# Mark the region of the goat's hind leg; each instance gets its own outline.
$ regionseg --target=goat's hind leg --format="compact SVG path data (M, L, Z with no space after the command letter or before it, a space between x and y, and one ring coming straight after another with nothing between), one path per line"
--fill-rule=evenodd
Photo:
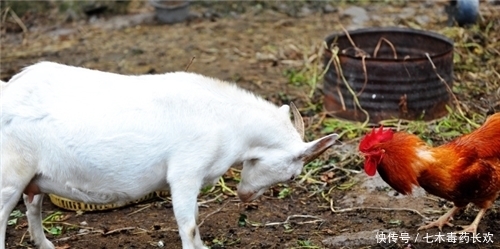
M41 211L44 194L39 194L34 196L32 201L30 204L28 195L23 194L24 202L27 208L26 216L28 221L29 229L30 236L32 241L41 249L55 249L54 245L45 237L42 221L42 215Z

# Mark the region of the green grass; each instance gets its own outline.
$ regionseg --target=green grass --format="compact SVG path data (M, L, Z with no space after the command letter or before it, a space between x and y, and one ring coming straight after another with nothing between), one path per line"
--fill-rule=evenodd
M309 249L317 249L322 248L322 247L314 245L312 241L308 239L303 239L305 240L297 240L297 247L295 248L300 248L304 249L308 248Z

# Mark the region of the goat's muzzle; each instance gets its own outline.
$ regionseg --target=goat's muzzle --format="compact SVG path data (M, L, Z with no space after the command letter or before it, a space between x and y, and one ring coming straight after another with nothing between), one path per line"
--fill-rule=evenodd
M242 202L249 202L255 199L256 192L247 192L239 191L239 189L237 193L238 195L238 196Z

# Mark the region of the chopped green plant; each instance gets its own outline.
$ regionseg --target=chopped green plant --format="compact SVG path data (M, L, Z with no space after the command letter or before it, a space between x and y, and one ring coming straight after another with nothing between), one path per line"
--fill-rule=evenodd
M233 240L229 240L226 238L214 238L212 241L212 246L216 246L217 248L229 246L236 244L238 244L240 241L240 239Z
M13 210L9 216L8 224L9 226L17 224L18 218L25 216L21 211L16 209L17 210Z
M308 239L302 240L299 239L297 242L298 246L298 248L306 248L313 249L320 248L320 247L313 244L313 242Z
M54 235L61 235L64 228L59 222L63 220L64 216L62 212L58 211L56 211L49 215L44 219L42 220L42 224L43 228L46 232L51 234Z
M389 220L388 223L389 225L394 226L401 226L403 222L400 220Z
M285 187L279 192L278 197L280 199L282 199L286 198L291 195L292 191L292 189L288 187Z
M287 223L286 223L284 224L283 225L284 229L285 229L284 233L292 233L294 230L291 224Z

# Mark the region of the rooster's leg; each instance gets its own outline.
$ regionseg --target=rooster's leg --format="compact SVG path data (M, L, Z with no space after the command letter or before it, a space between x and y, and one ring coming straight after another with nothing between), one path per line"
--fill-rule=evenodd
M417 229L418 230L428 229L434 227L438 227L440 231L444 225L447 225L451 227L454 225L448 221L452 220L452 218L461 208L455 206L437 220L429 223L429 224L422 226Z
M464 232L476 234L477 232L477 228L480 221L485 214L487 210L488 209L483 208L482 210L481 208L473 222L468 226L464 226L462 231L457 232L457 233L461 233Z

